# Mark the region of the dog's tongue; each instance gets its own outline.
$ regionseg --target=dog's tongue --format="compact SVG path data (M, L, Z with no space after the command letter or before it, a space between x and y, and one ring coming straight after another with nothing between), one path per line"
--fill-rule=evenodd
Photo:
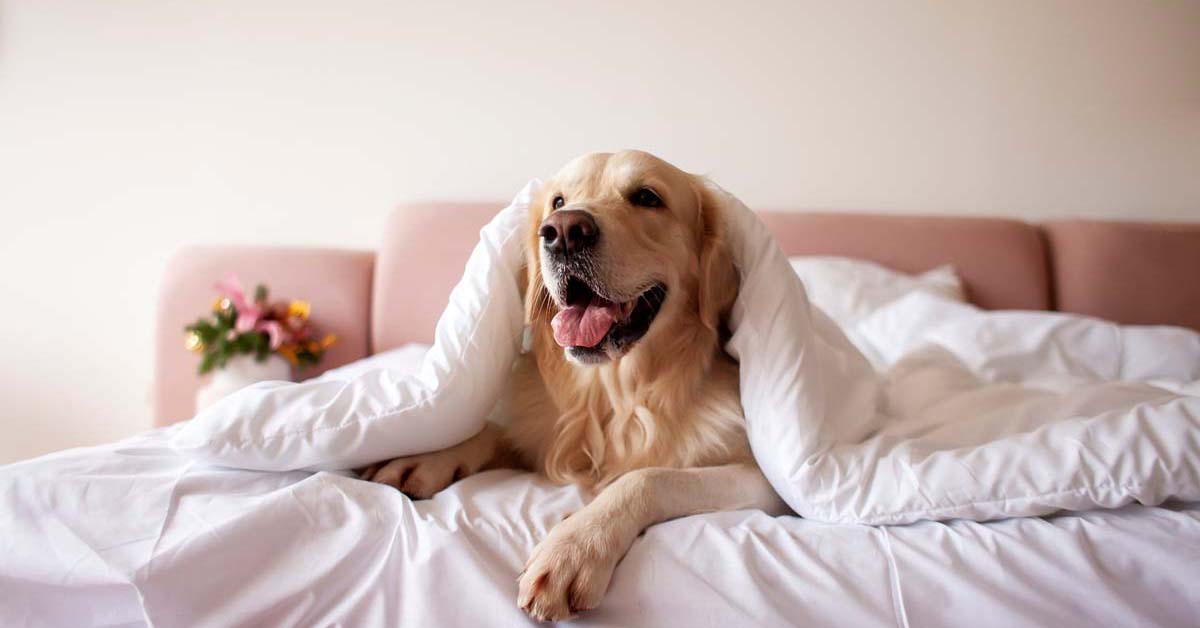
M551 322L556 342L562 347L594 347L602 341L614 322L618 306L596 297L587 305L570 305L559 312Z

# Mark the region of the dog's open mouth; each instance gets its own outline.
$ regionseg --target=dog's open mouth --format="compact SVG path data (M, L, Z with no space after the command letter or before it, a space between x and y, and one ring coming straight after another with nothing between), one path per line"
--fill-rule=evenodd
M645 334L659 311L666 295L666 287L661 284L654 284L635 297L623 302L610 301L601 296L586 282L576 277L570 277L567 282L564 300L566 305L551 321L556 342L577 357L586 361L596 361L607 356L610 350L620 354Z

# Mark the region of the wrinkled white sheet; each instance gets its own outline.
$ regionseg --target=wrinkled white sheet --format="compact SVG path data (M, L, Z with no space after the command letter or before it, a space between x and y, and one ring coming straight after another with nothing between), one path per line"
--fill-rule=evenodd
M563 515L579 508L584 498L576 489L551 485L531 474L500 470L472 476L428 501L415 502L387 487L328 472L260 472L224 469L189 461L166 446L169 428L98 448L72 450L0 468L0 625L5 626L505 626L536 625L516 607L516 576L530 550ZM586 626L838 626L1195 625L1200 602L1200 504L1177 504L978 523L959 521L892 527L828 524L746 510L690 517L650 527L619 565L604 603L574 622Z

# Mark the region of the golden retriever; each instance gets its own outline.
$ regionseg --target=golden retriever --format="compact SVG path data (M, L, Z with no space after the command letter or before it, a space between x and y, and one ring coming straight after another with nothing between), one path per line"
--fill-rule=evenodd
M536 620L558 620L597 605L607 588L614 568L641 531L654 523L691 514L725 509L758 508L777 514L786 509L755 464L745 434L736 363L721 350L723 320L737 295L738 276L722 234L721 205L704 181L642 151L591 154L575 159L544 186L530 212L525 302L533 349L516 364L508 394L496 410L509 421L505 428L493 422L473 439L442 451L396 459L367 468L363 476L423 499L464 476L489 467L520 467L539 471L557 483L574 483L596 492L587 507L563 520L535 548L519 578L518 604Z

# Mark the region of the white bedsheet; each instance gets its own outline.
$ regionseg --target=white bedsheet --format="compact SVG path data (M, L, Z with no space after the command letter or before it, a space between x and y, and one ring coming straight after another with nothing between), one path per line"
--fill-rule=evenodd
M0 626L284 626L288 625L509 626L533 625L516 606L516 576L532 547L561 516L580 507L583 497L575 488L557 487L526 473L496 470L469 478L428 501L414 502L394 490L334 473L241 471L194 463L167 447L168 428L102 447L72 450L0 468ZM578 617L576 624L596 626L670 626L837 625L841 626L1194 625L1200 610L1200 504L1179 504L980 523L959 521L887 527L827 524L745 510L690 517L651 527L620 564L601 608Z

